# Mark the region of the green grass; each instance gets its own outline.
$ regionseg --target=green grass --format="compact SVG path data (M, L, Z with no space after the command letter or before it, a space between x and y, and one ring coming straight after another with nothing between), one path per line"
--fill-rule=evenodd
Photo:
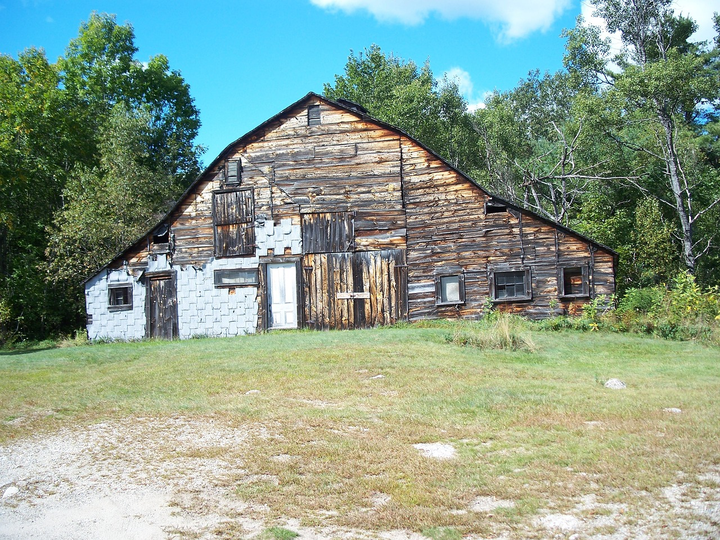
M269 519L298 518L308 525L319 524L318 512L336 510L335 524L367 528L412 528L434 538L453 538L467 532L490 533L491 518L465 511L478 496L515 501L514 507L496 511L493 519L512 529L552 499L556 511L570 508L581 494L594 493L602 500L632 499L632 493L651 493L671 484L679 472L693 474L720 463L720 349L693 342L676 342L621 334L561 332L530 332L535 351L490 350L456 345L446 340L456 326L442 323L362 331L340 332L283 332L232 339L203 339L175 342L121 343L0 353L0 444L38 432L131 416L188 416L220 418L235 425L263 426L268 434L245 458L245 475L234 480L238 498L269 507ZM452 443L459 453L455 460L437 461L421 456L411 445L422 442ZM607 390L602 383L616 377L628 384L624 391ZM390 498L373 509L372 500L378 493ZM681 408L681 415L662 411L668 407Z

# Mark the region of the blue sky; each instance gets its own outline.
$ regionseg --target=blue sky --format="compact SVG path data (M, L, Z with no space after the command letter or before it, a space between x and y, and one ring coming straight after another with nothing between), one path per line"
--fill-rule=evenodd
M173 69L179 70L189 84L203 122L197 142L207 147L203 162L209 163L225 146L311 91L320 93L325 82L333 82L335 75L342 73L350 51L357 53L377 43L383 51L420 64L428 60L435 76L439 78L446 72L456 74L470 104L480 103L487 91L512 89L530 70L553 71L561 68L564 42L560 35L563 28L571 28L583 8L577 0L205 0L201 1L177 0L0 0L0 52L15 57L24 47L42 47L51 61L55 61L92 11L116 14L118 22L133 24L140 62L158 54L166 54ZM703 38L712 37L709 15L720 10L720 0L683 0L682 11L702 21Z

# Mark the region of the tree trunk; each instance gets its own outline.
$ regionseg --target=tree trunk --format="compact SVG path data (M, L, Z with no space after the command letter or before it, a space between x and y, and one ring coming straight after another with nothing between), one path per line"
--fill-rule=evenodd
M672 118L662 107L658 105L658 114L659 120L664 130L666 149L665 161L675 202L675 208L681 225L682 235L683 258L688 271L694 274L695 270L696 256L693 251L693 240L691 214L692 204L690 193L682 188L679 175L678 158L674 142L674 123Z

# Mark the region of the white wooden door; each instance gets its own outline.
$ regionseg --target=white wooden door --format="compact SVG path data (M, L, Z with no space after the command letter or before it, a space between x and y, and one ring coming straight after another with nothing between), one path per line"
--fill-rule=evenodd
M268 286L269 328L274 329L298 328L297 282L296 267L295 263L285 264L268 264L267 269Z

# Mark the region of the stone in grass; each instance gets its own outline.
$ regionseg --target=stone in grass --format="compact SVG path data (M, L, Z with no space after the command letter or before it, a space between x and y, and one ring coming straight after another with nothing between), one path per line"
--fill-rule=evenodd
M452 459L456 457L456 450L452 445L443 443L419 443L412 446L421 452L422 456L438 459Z
M5 499L12 497L18 493L19 489L15 486L11 486L7 488L3 494L2 498Z
M479 513L489 513L502 508L515 508L515 502L508 500L498 499L494 497L477 497L470 506L471 511Z
M610 379L604 384L605 388L617 390L624 389L626 388L626 384L620 380L615 378L611 378L613 379Z
M669 413L675 414L679 414L683 412L682 411L680 408L671 407L669 408L664 408L663 411Z
M583 523L577 518L573 516L564 514L551 514L542 517L536 520L536 523L547 529L554 530L558 530L568 533L580 529Z

